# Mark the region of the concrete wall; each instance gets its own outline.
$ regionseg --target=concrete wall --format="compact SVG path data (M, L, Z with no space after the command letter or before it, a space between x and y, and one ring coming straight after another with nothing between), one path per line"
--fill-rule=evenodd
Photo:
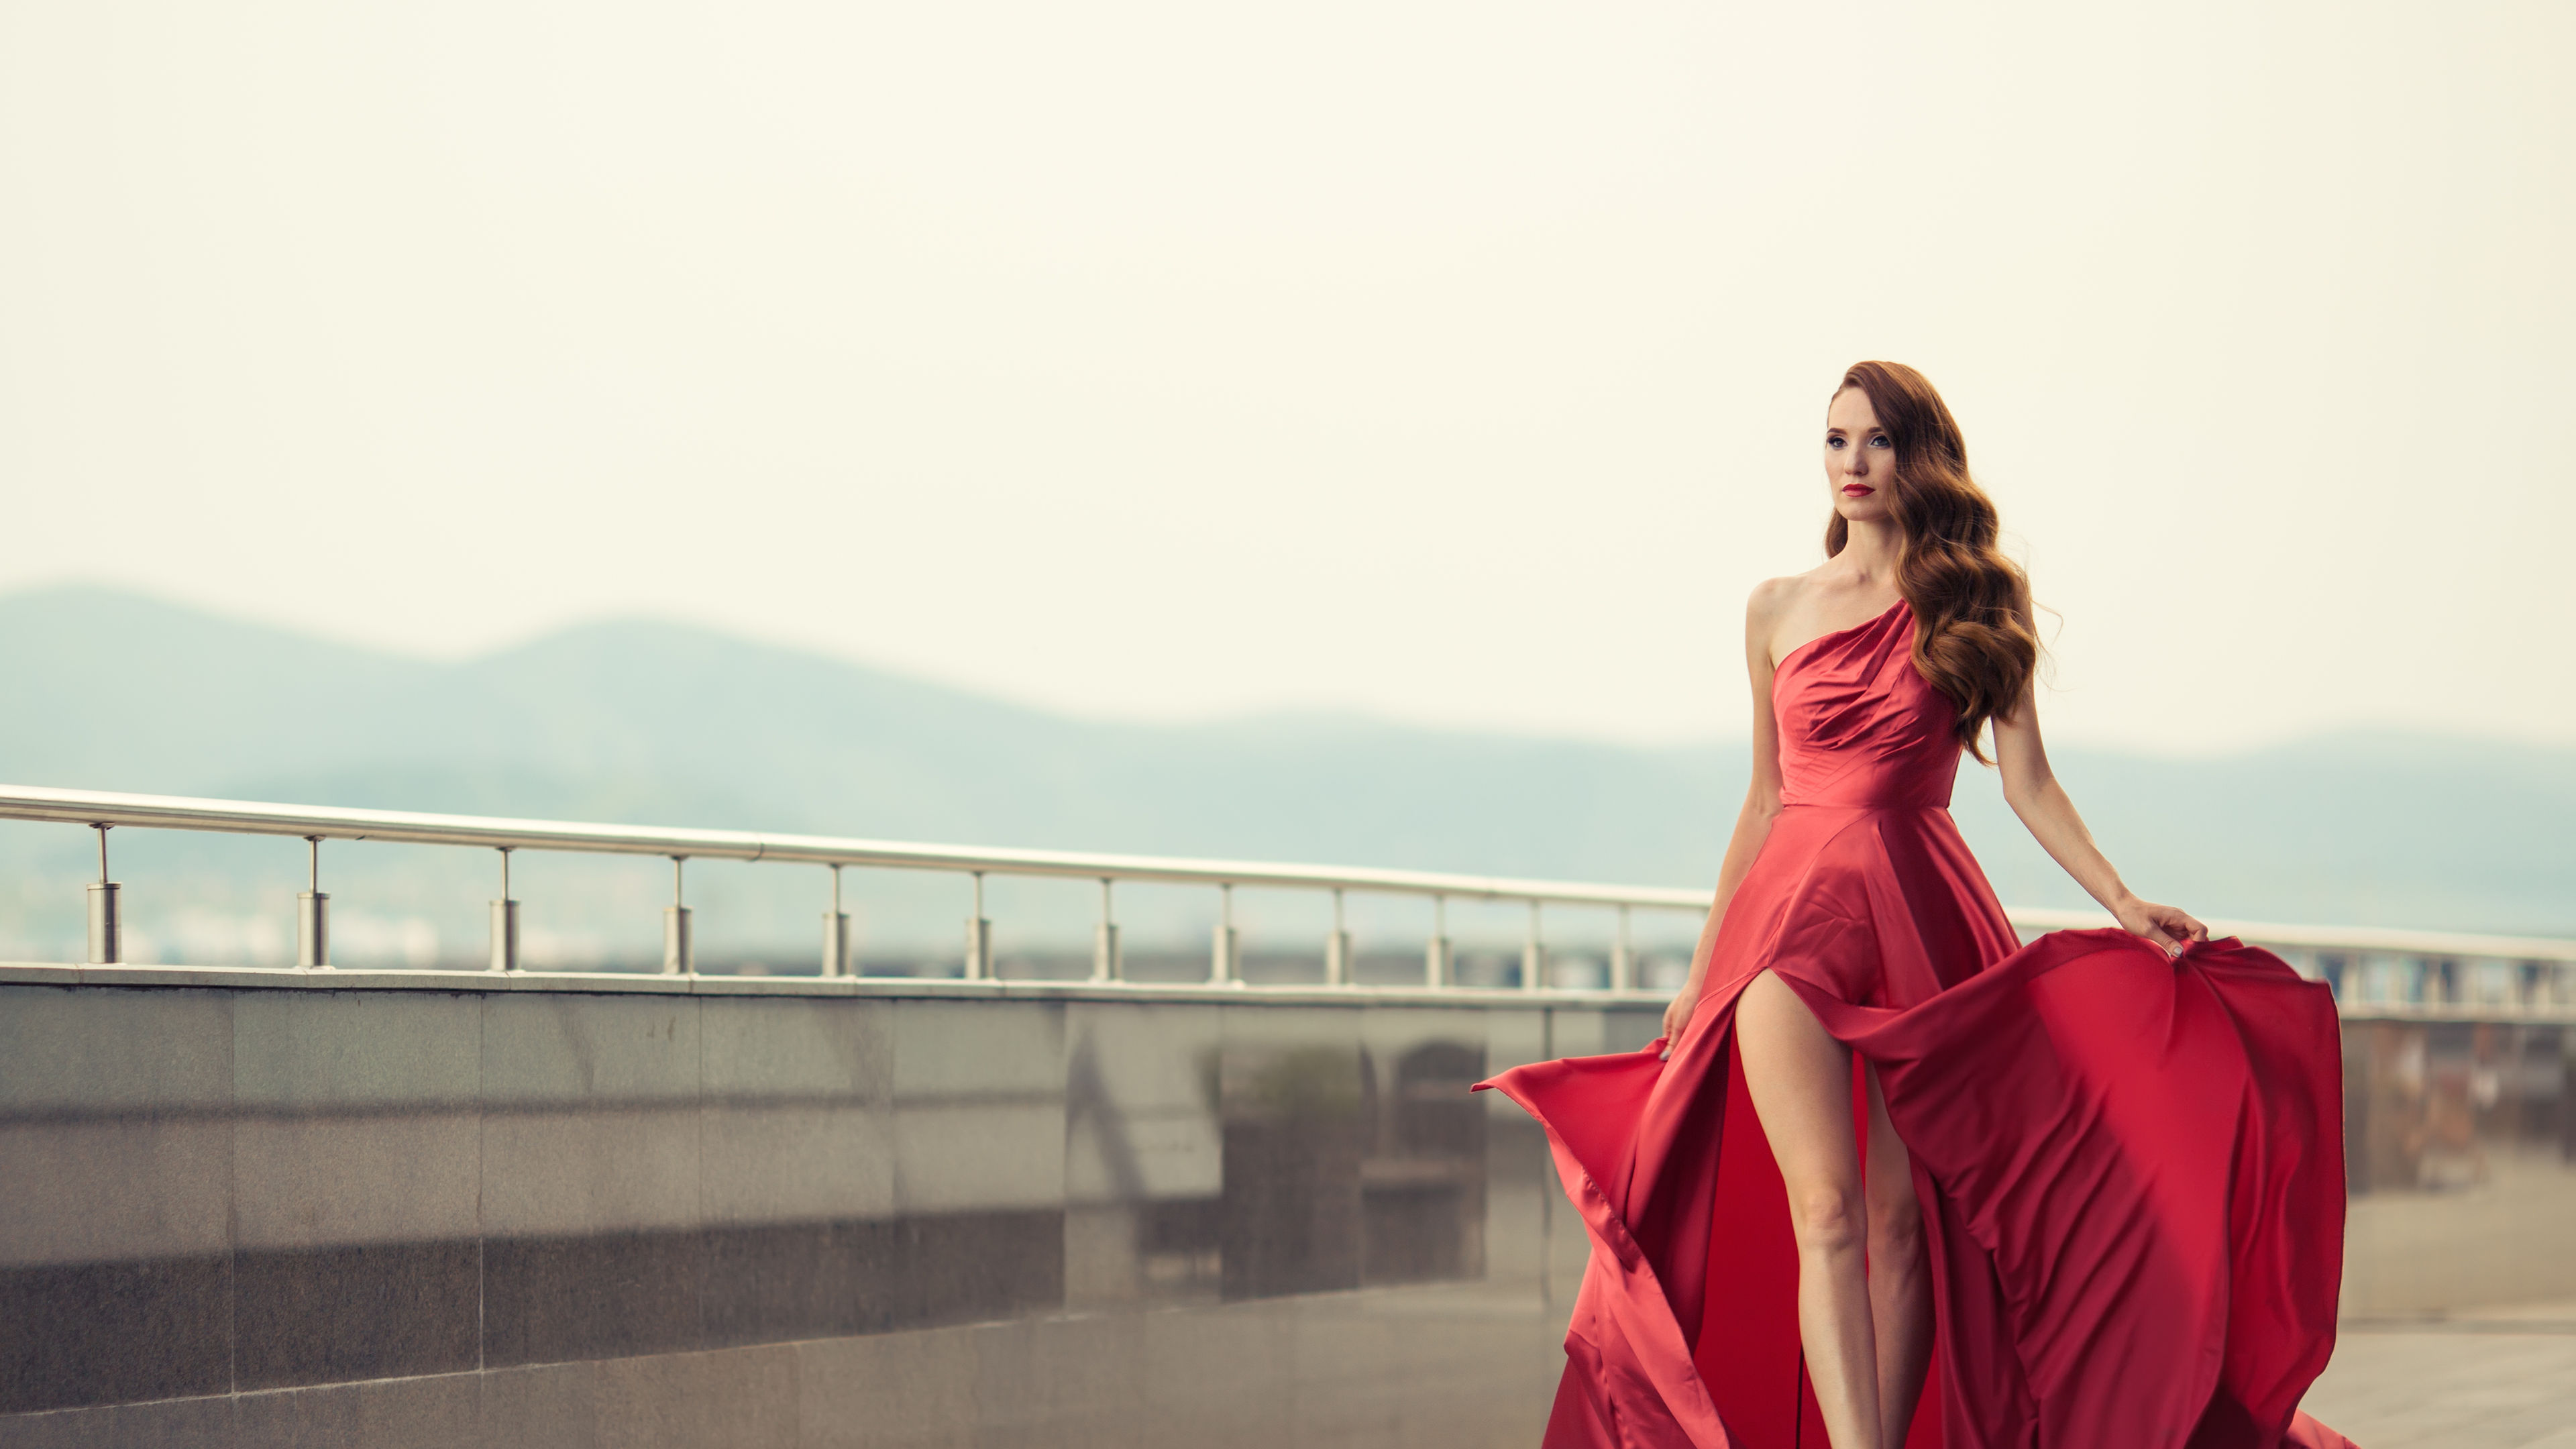
M818 996L0 985L0 1444L271 1445L1530 1444L1544 1418L1583 1236L1547 1177L1542 1140L1517 1109L1466 1084L1516 1062L1637 1047L1655 1033L1654 1007L1351 1003L1211 993ZM2436 1312L2504 1298L2576 1298L2576 1175L2567 1168L2566 1035L2561 1029L2354 1023L2346 1036L2355 1185L2346 1311L2367 1316Z
M1188 1442L1316 1442L1293 1426L1342 1413L1379 1441L1405 1424L1452 1423L1425 1443L1527 1442L1544 1416L1563 1320L1544 1295L1552 1198L1537 1134L1507 1102L1465 1093L1483 1074L1555 1052L1632 1048L1654 1034L1654 1011L1127 1000L965 1000L492 992L64 988L0 985L0 1413L0 1443L315 1443L406 1443L937 1444L1136 1438L1157 1423ZM1558 1294L1580 1268L1580 1234L1559 1235Z

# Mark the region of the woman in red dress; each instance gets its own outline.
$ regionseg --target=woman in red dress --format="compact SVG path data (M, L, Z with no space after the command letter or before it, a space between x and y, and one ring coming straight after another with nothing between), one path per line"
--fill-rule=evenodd
M1851 368L1830 401L1823 449L1833 509L1820 568L1758 587L1747 609L1745 653L1753 691L1753 775L1688 979L1645 1052L1521 1067L1492 1081L1540 1119L1593 1241L1548 1446L1797 1446L2334 1446L2346 1442L2294 1409L2331 1351L2342 1231L2339 1035L2330 994L2280 962L2128 891L2048 769L2032 699L2037 643L2023 574L1996 549L1996 510L1970 477L1961 432L1937 393L1913 368L1871 361ZM2056 933L2022 947L1946 811L1958 760L1990 726L2006 798L2043 847L2116 918L2121 929Z

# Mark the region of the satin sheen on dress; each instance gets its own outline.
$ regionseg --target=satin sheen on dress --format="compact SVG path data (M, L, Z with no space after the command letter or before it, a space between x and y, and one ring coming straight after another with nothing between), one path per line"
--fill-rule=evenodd
M1820 1449L1828 1442L1803 1370L1795 1312L1796 1259L1782 1182L1746 1092L1730 1029L1741 990L1765 969L1794 989L1830 1033L1876 1067L1922 1203L1936 1326L1932 1368L1907 1449L2350 1448L2295 1406L2333 1349L2344 1219L2339 1032L2331 994L2272 955L2229 939L2191 946L2177 962L2124 930L2059 931L2023 947L1946 810L1959 760L1952 705L1912 667L1912 613L1901 602L1873 621L1811 641L1780 661L1773 684L1784 806L1722 921L1704 995L1673 1049L1524 1065L1489 1081L1544 1123L1562 1181L1592 1237L1546 1449Z

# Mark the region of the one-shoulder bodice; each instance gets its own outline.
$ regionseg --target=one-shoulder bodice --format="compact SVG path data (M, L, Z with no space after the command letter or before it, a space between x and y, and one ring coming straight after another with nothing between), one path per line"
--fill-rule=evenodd
M1921 676L1910 659L1915 618L1902 600L1872 621L1811 640L1782 659L1775 671L1772 693L1785 805L1872 809L1947 807L1961 751L1955 735L1956 705Z

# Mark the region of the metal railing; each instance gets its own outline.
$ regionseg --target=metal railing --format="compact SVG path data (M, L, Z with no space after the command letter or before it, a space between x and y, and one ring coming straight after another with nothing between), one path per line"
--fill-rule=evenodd
M1452 900L1523 903L1529 910L1520 984L1536 991L1544 975L1543 907L1552 904L1610 907L1618 914L1608 982L1613 991L1635 986L1630 917L1633 910L1706 913L1711 895L1687 889L1615 886L1430 872L943 845L808 836L510 819L0 786L0 819L87 825L99 832L100 878L90 886L90 964L115 964L120 957L120 884L110 878L107 832L134 827L298 837L310 844L308 888L298 896L298 968L328 970L328 895L322 891L321 845L328 840L360 840L487 848L500 854L501 895L491 903L491 971L519 972L518 907L508 888L509 854L521 850L660 856L673 862L673 899L665 914L663 973L681 976L695 971L691 911L685 900L685 862L694 859L797 862L830 868L830 897L824 920L820 974L839 977L851 971L849 918L842 907L841 871L851 867L941 871L970 876L973 906L965 924L965 976L972 981L993 977L992 924L983 906L986 876L1093 879L1101 883L1101 916L1095 929L1093 981L1116 982L1124 977L1113 888L1123 882L1214 886L1219 895L1208 981L1241 985L1241 950L1233 915L1233 890L1245 886L1330 891L1337 907L1325 951L1327 985L1352 985L1353 944L1340 907L1347 892L1427 897L1435 923L1424 953L1424 985L1450 985L1454 962L1445 906Z
M99 879L88 887L88 964L114 966L121 960L121 890L109 869L108 832L123 827L294 837L308 842L308 880L297 900L297 969L330 971L329 896L322 889L322 844L331 840L395 842L491 849L498 854L500 895L490 903L490 972L520 975L519 906L509 889L509 856L519 850L665 857L673 863L673 900L664 913L663 975L695 975L694 935L683 870L690 859L794 862L828 867L830 880L818 972L827 979L853 974L850 919L842 903L842 871L851 867L948 872L970 876L972 908L964 925L964 975L970 982L994 980L992 923L983 905L986 876L1092 879L1101 885L1090 982L1111 985L1126 980L1113 892L1121 882L1209 886L1219 894L1206 980L1212 985L1244 985L1232 894L1238 886L1331 892L1335 915L1324 945L1324 985L1353 989L1355 952L1342 907L1348 893L1428 898L1434 921L1424 948L1422 987L1440 989L1458 984L1445 906L1451 900L1521 904L1528 909L1517 988L1532 993L1546 986L1545 906L1611 907L1616 920L1605 986L1613 994L1640 991L1630 923L1634 910L1706 914L1711 893L1692 889L1592 884L1417 871L977 847L276 804L0 785L0 819L81 825L98 831ZM2375 1015L2576 1017L2576 941L2212 920L2212 931L2268 946L2334 986L2347 1011ZM2010 918L2023 933L2113 924L2099 913L2013 908Z

